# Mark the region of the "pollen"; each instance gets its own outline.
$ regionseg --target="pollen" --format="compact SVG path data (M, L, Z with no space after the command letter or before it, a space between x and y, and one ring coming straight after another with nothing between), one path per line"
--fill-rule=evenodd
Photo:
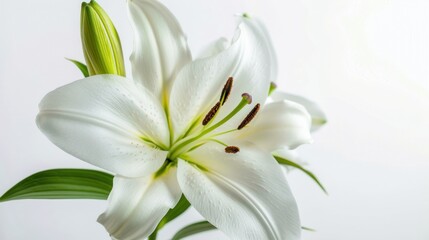
M202 125L206 125L213 119L220 107L220 102L217 102L215 106L213 106L209 112L207 114L203 120Z
M221 94L220 101L223 107L224 104L227 100L230 94L232 88L233 82L233 77L229 77L226 83L225 84Z
M258 112L260 108L260 104L259 103L255 105L255 106L249 113L245 118L240 124L237 129L239 130L243 128L251 122L254 118Z
M240 151L239 147L235 146L228 146L225 148L225 152L228 153L232 153L234 154Z

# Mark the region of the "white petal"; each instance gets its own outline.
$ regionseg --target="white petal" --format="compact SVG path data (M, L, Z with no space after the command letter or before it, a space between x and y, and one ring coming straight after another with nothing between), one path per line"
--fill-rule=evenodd
M253 17L251 17L251 19L254 23L259 32L261 32L261 36L263 37L264 45L267 46L267 51L270 56L271 59L270 64L270 79L273 83L277 80L278 70L278 62L276 52L274 48L272 40L268 30L267 29L264 23L257 18Z
M263 33L259 31L254 22L244 17L237 31L235 37L231 44L227 49L212 57L197 60L186 66L182 69L173 85L170 98L170 112L175 132L175 138L182 133L198 118L206 114L211 107L219 100L222 89L229 76L234 78L234 82L231 94L228 100L218 113L218 120L226 115L240 102L242 93L246 92L253 96L253 105L248 105L234 118L229 123L228 127L236 128L251 109L255 103L264 103L266 99L271 78L270 73L270 66L271 60L268 48L265 44Z
M220 38L208 44L201 52L198 56L198 59L210 57L214 56L220 53L228 48L230 44L228 40L225 38Z
M115 177L112 193L110 193L108 206L106 211L99 217L98 222L100 222L114 239L129 240L141 240L147 237L153 232L160 221L170 208L174 207L180 199L181 192L177 182L176 173L176 168L171 168L162 175L155 178L151 176L144 178L133 178Z
M37 117L37 124L41 130L52 142L65 151L72 155L99 167L125 176L134 177L145 176L157 170L164 162L167 152L146 144L141 138L147 138L166 146L169 141L169 134L165 114L159 102L145 88L137 88L132 80L112 75L98 75L71 83L55 90L45 96L39 105L40 112Z
M314 102L307 99L303 97L283 92L276 90L271 94L270 98L274 101L278 101L289 100L300 104L305 107L310 114L312 118L312 124L311 131L315 131L317 130L327 122L327 118L325 114L319 106Z
M265 150L271 152L283 147L287 147L292 149L297 147L302 144L311 143L312 139L310 134L311 120L310 116L304 107L296 103L285 100L266 104L265 108L260 112L254 122L252 122L245 128L237 132L239 135L242 130L243 132L239 137L240 138L245 139L254 143Z
M192 59L186 40L186 38L179 24L174 16L166 7L156 0L128 0L129 11L134 31L134 49L130 59L132 66L133 78L161 99L163 92L174 78L180 69Z
M240 151L235 154L226 154L222 146L207 144L190 153L189 158L193 160L193 164L179 159L178 170L178 178L181 189L194 208L198 211L211 223L233 239L259 240L263 239L282 240L295 240L300 238L300 221L297 206L281 168L270 154L258 150L252 146L240 144Z

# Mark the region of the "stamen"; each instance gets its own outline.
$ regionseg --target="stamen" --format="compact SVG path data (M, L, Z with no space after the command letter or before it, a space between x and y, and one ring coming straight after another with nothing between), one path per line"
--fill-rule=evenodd
M225 152L228 153L232 153L234 154L240 151L240 149L236 146L228 146L225 148Z
M260 104L259 103L255 105L255 106L249 113L241 123L238 127L237 129L240 130L243 128L252 121L258 112L260 108Z
M205 117L202 122L202 126L203 124L204 126L208 124L213 118L216 114L220 107L220 102L217 102L215 106L212 107L210 111L209 111Z
M270 95L276 90L277 86L274 82L271 82L270 85L268 95Z
M169 153L167 157L171 159L175 159L179 156L184 152L186 151L186 146L187 146L192 143L221 126L228 121L233 117L247 105L249 104L251 100L251 96L246 93L242 95L242 99L234 109L226 116L223 119L202 131L202 132L195 136L190 136L180 140L175 143L170 149ZM256 112L253 114L256 114L257 110ZM255 109L251 110L254 111ZM249 121L250 122L251 118Z
M221 94L220 101L223 107L224 104L227 100L230 94L232 88L233 82L233 77L229 77L226 83L225 84Z

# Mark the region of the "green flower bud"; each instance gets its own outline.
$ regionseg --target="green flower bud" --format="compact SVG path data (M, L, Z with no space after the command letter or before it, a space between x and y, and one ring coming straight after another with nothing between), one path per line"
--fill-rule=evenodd
M125 70L122 49L119 37L113 24L109 17L99 4L92 0L88 3L82 2L81 13L81 37L84 55L90 75L105 74L114 74L122 76L125 76Z

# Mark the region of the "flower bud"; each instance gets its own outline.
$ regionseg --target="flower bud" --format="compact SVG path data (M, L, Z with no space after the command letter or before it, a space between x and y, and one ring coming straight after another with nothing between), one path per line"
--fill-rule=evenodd
M82 2L81 13L81 37L84 55L90 75L105 74L117 74L115 75L125 76L124 60L123 59L122 49L119 37L113 24L106 12L93 0L88 3Z

